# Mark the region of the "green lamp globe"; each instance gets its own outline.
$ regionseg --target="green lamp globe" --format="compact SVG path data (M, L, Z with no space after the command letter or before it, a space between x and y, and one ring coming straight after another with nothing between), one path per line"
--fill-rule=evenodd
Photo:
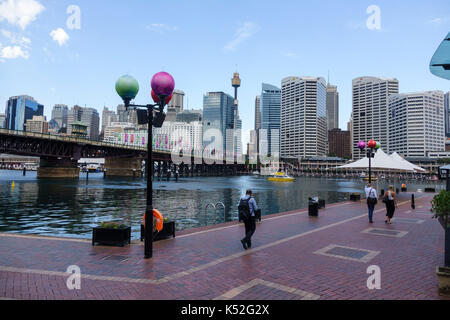
M128 75L127 75L120 77L117 81L115 87L118 94L123 100L127 100L129 101L134 99L138 93L139 91L139 85L136 79Z
M375 149L378 150L381 148L381 143L377 142L376 147Z

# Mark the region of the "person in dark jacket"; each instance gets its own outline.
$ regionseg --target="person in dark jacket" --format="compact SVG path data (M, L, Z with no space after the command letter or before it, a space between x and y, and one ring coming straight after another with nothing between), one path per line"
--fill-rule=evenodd
M241 240L241 242L245 250L246 250L252 247L251 239L254 234L256 230L256 213L259 209L255 200L252 196L253 194L251 190L247 190L246 196L241 199L241 203L248 203L250 217L248 219L244 219L245 229L245 238Z

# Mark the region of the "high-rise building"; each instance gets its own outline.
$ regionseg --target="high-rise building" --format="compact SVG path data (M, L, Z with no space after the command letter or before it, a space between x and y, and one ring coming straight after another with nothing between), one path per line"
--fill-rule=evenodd
M261 128L261 96L257 95L255 101L255 131L259 131Z
M281 158L317 157L326 156L327 127L326 110L326 83L324 78L310 77L289 77L282 80L281 111Z
M228 151L233 152L234 148L233 145L233 141L227 141L227 130L234 129L234 98L223 92L209 92L204 95L203 104L203 142L205 147L207 147L215 141L222 139L221 150L214 150L221 153L223 159L225 155L225 150L229 147ZM216 134L221 134L221 137L217 137ZM215 132L212 130L218 130Z
M44 106L38 103L33 97L24 95L20 96L11 97L8 101L6 107L6 128L10 130L22 131L26 131L26 124L27 120L31 120L35 116L43 116Z
M390 96L389 103L389 152L396 152L405 157L427 157L429 152L440 152L445 150L444 95L443 91L429 91L404 94L397 94Z
M27 120L26 127L26 131L29 132L35 133L48 134L49 128L49 124L46 120L44 116L33 116L32 120Z
M445 113L445 118L446 136L448 138L450 138L450 92L447 92L444 97Z
M185 110L177 114L176 121L177 122L191 123L194 122L202 122L203 115L203 111L201 110Z
M281 108L281 90L273 85L262 83L262 92L260 97L261 123L261 129L266 130L267 134L268 150L268 154L278 154L278 156L280 152L279 135L280 130ZM278 137L272 137L272 134L278 130Z
M52 111L51 120L57 121L56 122L59 130L60 129L67 128L68 114L68 106L63 104L55 104ZM54 125L51 126L54 127Z
M327 114L328 130L331 130L339 128L339 93L336 86L328 84L327 87Z
M165 121L170 122L175 122L176 120L177 114L183 111L185 93L183 91L179 90L174 90L172 99L169 103L167 107L166 117Z
M352 138L353 160L359 160L366 155L357 148L358 141L366 141L375 140L381 143L382 150L389 151L388 107L390 95L399 93L399 80L392 78L361 77L353 80L353 134Z
M110 125L118 121L116 113L112 110L110 110L106 107L105 106L102 112L102 124L101 133L104 133L106 127L112 126Z
M93 140L99 140L99 125L100 119L99 114L97 110L92 108L83 108L77 105L68 111L68 130L67 132L70 136L72 133L72 124L76 123L77 124L84 124L87 128L87 138Z
M343 131L340 129L334 129L329 131L328 132L329 154L340 158L351 158L351 136L350 131Z
M6 127L6 118L5 114L0 114L0 129L2 129Z
M129 118L129 114L125 107L125 105L118 105L117 108L117 118L118 122L128 122Z
M187 154L194 152L196 155L201 156L203 149L203 125L198 122L187 123L181 122L165 122L161 128L153 128L153 136L156 149L179 153L180 150Z

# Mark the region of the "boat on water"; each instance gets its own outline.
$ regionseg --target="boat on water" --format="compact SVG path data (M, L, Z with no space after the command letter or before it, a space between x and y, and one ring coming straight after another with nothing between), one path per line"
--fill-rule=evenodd
M379 179L376 177L372 177L371 181L374 182L375 182ZM363 181L368 182L369 182L369 177L365 177L364 176Z
M268 178L268 181L277 182L291 182L295 181L295 178L293 178L282 172L278 172L273 175L273 176Z

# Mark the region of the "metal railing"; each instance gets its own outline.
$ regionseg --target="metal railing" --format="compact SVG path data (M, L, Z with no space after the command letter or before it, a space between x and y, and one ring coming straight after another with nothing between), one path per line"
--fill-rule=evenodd
M222 206L224 211L224 222L226 222L226 206L221 202L219 202L215 204L214 203L210 203L205 206L205 214L204 212L205 226L209 225L208 224L207 217L207 210L210 206L211 207L214 209L214 223L216 226L217 222L217 211L218 207Z

